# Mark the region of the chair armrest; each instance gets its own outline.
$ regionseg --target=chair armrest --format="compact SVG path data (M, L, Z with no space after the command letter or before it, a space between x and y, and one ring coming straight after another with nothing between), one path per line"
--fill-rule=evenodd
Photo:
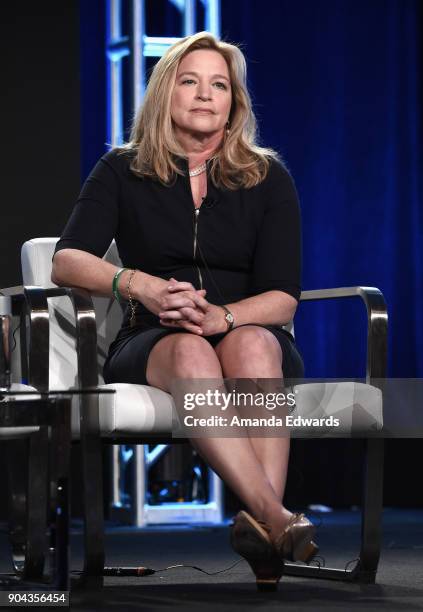
M78 376L79 388L96 387L98 383L97 356L97 333L94 307L90 293L86 289L65 287L44 288L37 286L17 286L0 290L1 294L12 297L12 314L28 315L30 327L27 351L27 358L28 380L29 384L40 390L49 390L49 321L48 298L67 296L71 301L74 309L76 333ZM25 328L21 321L21 332Z
M44 289L46 299L55 297L66 296L71 300L74 310L75 318L77 353L78 381L80 388L92 387L96 387L98 383L97 350L97 332L94 306L90 292L82 288L70 287L56 287Z
M386 377L387 361L387 342L388 316L386 303L382 293L378 288L357 286L355 287L347 287L323 289L305 291L301 292L300 301L304 301L358 297L362 299L366 307L368 324L367 343L367 355L366 382L371 383L372 379L381 379Z
M17 286L1 289L0 294L11 297L12 316L20 316L21 340L21 360L23 373L28 374L28 383L40 391L48 390L49 384L49 365L48 361L49 347L49 316L47 302L44 290L40 287L33 287ZM25 319L27 315L29 320L29 341L27 346L25 330Z

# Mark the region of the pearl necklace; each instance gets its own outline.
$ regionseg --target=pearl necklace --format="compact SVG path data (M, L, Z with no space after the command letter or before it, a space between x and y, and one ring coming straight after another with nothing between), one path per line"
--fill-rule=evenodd
M207 167L206 163L204 163L199 166L191 170L189 170L189 176L192 177L202 174L206 169Z

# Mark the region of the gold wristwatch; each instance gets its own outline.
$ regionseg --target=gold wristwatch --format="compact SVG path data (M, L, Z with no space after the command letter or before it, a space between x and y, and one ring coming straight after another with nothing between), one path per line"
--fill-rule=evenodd
M234 325L234 317L233 315L227 307L223 305L221 305L222 308L225 312L225 320L227 324L227 331L233 330L232 329Z

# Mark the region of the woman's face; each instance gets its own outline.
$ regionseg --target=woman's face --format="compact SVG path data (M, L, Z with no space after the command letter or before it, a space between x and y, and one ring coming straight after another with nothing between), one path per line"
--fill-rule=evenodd
M196 50L191 52L180 61L171 100L171 116L176 128L176 132L207 134L215 134L223 130L228 120L232 101L231 85L228 67L225 60L221 54L213 50Z

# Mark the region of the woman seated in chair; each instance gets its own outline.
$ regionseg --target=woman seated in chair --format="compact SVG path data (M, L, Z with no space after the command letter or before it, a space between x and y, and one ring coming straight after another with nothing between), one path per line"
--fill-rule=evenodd
M176 42L155 65L142 106L134 119L130 142L105 154L89 176L54 254L52 281L59 285L81 286L95 293L129 300L121 330L111 346L104 370L105 381L151 385L170 393L172 380L184 380L188 390L190 380L207 379L222 383L224 379L294 379L303 376L303 363L291 335L281 327L293 319L300 294L300 215L296 191L291 178L274 151L257 146L255 139L255 121L246 84L245 58L236 46L216 40L211 34L202 32ZM314 526L301 514L293 514L283 506L289 451L289 437L195 437L190 442L248 508L237 515L231 534L232 546L249 561L259 584L275 585L283 572L283 559L310 561L318 548L312 541ZM101 259L114 238L124 267L120 269Z

